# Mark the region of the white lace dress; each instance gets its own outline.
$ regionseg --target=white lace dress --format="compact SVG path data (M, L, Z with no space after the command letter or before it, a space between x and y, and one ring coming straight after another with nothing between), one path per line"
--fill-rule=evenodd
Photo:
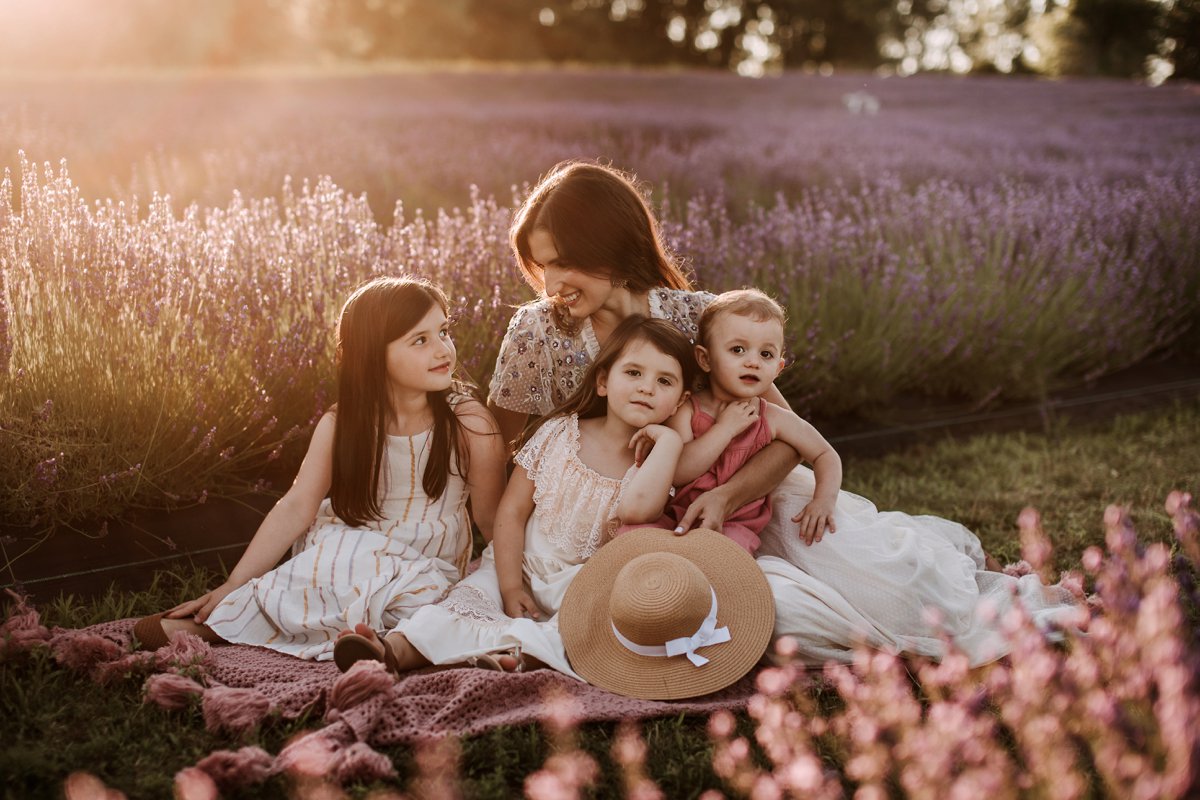
M557 613L566 589L582 565L620 527L616 514L623 488L634 473L634 467L620 480L601 475L579 461L579 420L573 415L547 421L514 458L534 483L534 510L526 526L523 571L529 592L550 618L544 621L509 618L504 612L491 543L483 552L479 568L449 591L438 604L422 608L397 628L433 664L455 664L479 654L500 652L520 644L524 653L536 657L554 669L577 678L569 664L558 628Z
M525 414L542 415L551 412L577 389L588 366L600 350L590 319L585 319L575 333L564 332L556 325L549 300L542 299L518 307L510 322L500 348L489 389L489 400L504 409ZM648 293L650 317L669 321L694 342L696 338L698 316L715 296L708 292L653 288Z
M384 518L362 527L351 527L334 515L329 499L323 502L310 529L293 547L290 560L229 594L206 622L225 641L262 646L307 659L329 660L337 633L362 622L379 631L389 631L418 608L436 601L461 575L470 553L471 529L465 506L469 492L463 479L451 472L442 495L434 501L423 491L422 479L431 448L432 430L409 436L387 436L386 462L380 478L380 506Z
M772 495L774 515L762 534L758 561L770 584L776 603L776 636L789 635L798 641L801 657L809 664L852 661L854 643L938 658L945 652L938 630L947 633L975 667L1006 655L1008 648L1000 631L1004 615L1018 599L1039 625L1068 624L1076 617L1076 600L1064 587L1043 585L1035 574L1018 578L984 569L984 553L977 537L961 524L937 517L878 511L869 500L842 490L835 511L836 531L810 547L801 541L791 520L812 498L814 483L812 470L798 466Z

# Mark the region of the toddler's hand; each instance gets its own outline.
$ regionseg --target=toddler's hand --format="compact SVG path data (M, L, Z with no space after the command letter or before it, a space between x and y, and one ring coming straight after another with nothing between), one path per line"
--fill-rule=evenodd
M505 614L515 619L526 618L537 620L541 620L543 615L541 609L529 594L523 588L502 593Z
M732 436L736 436L753 425L759 418L760 405L758 399L754 398L750 400L738 400L722 404L717 410L716 423L730 431Z
M792 521L799 524L798 535L808 546L821 541L827 529L831 533L836 532L836 525L834 519L834 502L813 499L800 513L793 517Z

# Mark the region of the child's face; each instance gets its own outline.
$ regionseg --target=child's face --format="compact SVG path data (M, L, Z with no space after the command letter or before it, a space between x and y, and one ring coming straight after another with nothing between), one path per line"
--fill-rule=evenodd
M738 314L726 313L720 315L711 327L707 346L697 346L697 360L702 369L709 374L713 393L723 400L758 397L767 392L784 365L782 358L783 327L776 319L760 320Z
M410 331L388 344L386 352L386 367L390 383L397 388L421 392L440 391L450 387L456 360L456 350L450 335L447 317L440 307L435 304Z
M682 372L679 362L647 341L639 340L631 343L623 350L611 368L597 376L597 394L607 397L608 413L615 415L624 422L636 428L664 422L678 409L685 396Z

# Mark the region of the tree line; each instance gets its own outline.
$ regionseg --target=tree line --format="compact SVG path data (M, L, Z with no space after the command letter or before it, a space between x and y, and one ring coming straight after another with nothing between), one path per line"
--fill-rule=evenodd
M1200 78L1200 0L204 0L104 0L42 0L0 4L0 68L11 70L165 67L192 68L391 61L569 62L611 64L705 66L756 75L787 69L884 69L906 74L918 71L1005 72L1095 76Z

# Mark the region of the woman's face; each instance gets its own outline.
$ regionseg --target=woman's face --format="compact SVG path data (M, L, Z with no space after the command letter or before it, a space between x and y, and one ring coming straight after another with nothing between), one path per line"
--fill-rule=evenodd
M535 229L530 233L528 242L531 258L543 269L544 291L546 297L565 308L572 319L581 320L589 317L605 305L614 291L610 278L581 271L562 262L550 232L543 229Z

